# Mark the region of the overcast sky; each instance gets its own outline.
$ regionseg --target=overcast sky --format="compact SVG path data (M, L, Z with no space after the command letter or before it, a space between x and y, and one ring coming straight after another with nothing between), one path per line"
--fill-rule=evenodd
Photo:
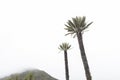
M56 78L60 80L65 80L64 71L64 59L63 52L58 51L58 46L63 42L67 42L71 44L72 46L71 50L68 51L69 57L70 80L85 80L85 78L83 66L80 55L77 40L77 38L72 38L72 36L64 36L67 32L64 30L66 22L73 17L80 16L86 16L86 21L89 22L93 21L94 22L86 31L83 35L85 48L93 80L120 80L120 36L119 38L120 30L120 11L120 7L119 0L0 0L0 77L16 72L17 72L32 68L36 68L45 71Z

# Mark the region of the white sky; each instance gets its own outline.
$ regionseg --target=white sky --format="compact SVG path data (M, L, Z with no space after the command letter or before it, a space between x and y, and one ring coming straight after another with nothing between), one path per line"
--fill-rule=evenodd
M41 70L43 70L47 72L51 75L59 79L60 80L65 80L64 75L64 61L63 52L59 53L58 46L63 42L69 42L72 46L72 50L68 51L69 55L69 59L70 79L73 80L84 80L85 78L83 67L78 47L77 40L76 38L74 39L70 36L65 37L64 34L67 33L64 29L65 27L64 25L67 21L69 19L76 16L86 16L88 22L93 21L94 23L87 29L90 31L88 31L83 34L84 38L84 43L86 52L88 59L93 80L120 80L120 57L119 59L120 53L120 40L119 36L120 32L120 26L119 22L120 16L120 12L119 8L120 8L119 0L0 0L0 77L2 77L11 73L18 72L25 69L33 68L37 68Z

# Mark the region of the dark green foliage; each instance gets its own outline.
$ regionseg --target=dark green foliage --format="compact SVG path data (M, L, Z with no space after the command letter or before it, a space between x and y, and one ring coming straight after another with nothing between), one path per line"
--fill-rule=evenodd
M54 78L45 72L40 70L34 69L35 70L30 70L17 74L13 74L7 77L3 78L0 79L1 80L58 80Z
M19 80L19 78L17 74L15 77L15 80Z
M26 74L26 75L24 80L35 80L34 77L33 73L30 73Z

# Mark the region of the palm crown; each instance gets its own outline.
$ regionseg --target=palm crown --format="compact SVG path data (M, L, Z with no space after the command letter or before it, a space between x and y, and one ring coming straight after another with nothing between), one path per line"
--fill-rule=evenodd
M71 45L68 44L70 43L62 43L59 47L60 50L65 51L69 49L70 49Z
M64 29L68 31L68 34L65 35L67 35L71 34L71 35L75 34L76 36L76 33L79 33L83 31L87 28L89 28L87 27L93 23L93 22L88 23L88 24L85 22L86 18L85 16L81 17L77 17L77 15L74 19L73 17L71 22L71 20L68 20L67 24L65 24L66 28Z

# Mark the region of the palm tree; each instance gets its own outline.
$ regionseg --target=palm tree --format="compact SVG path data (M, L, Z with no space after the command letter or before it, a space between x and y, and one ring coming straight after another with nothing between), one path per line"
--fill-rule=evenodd
M59 47L60 50L63 51L64 51L64 55L65 67L66 80L69 80L69 72L68 63L67 50L70 49L71 45L70 45L67 43L62 43Z
M66 26L65 31L66 29L68 33L65 35L70 35L68 34L75 35L73 37L77 36L79 47L81 53L81 57L82 59L85 72L86 78L88 80L92 80L91 73L90 72L88 63L85 51L83 41L82 34L85 29L89 27L87 26L89 26L94 22L86 23L85 19L86 21L86 17L84 16L82 17L76 17L71 19L73 20L68 20L67 24L64 25Z

